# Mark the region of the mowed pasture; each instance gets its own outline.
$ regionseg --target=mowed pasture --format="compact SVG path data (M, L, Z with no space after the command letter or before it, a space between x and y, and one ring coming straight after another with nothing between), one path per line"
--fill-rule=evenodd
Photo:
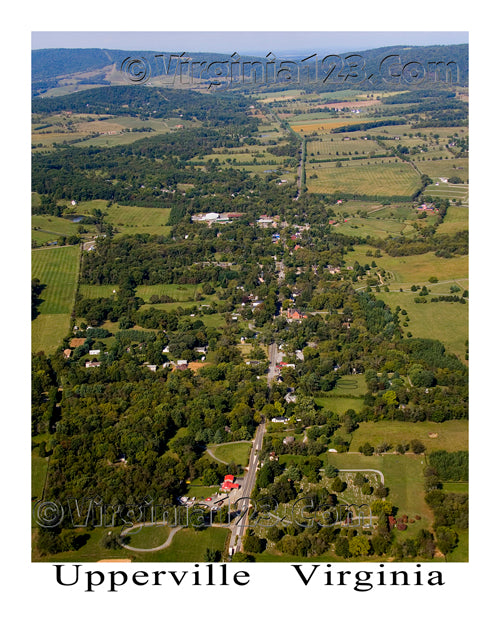
M48 249L38 249L32 251L32 277L40 280L46 287L42 292L40 297L43 301L38 308L39 312L37 317L32 323L32 348L34 352L43 350L47 353L52 353L69 330L70 318L73 307L77 285L80 250L78 246L70 246Z
M420 177L409 164L401 162L395 162L391 159L381 163L382 159L366 160L342 162L341 167L337 167L335 163L331 162L306 165L307 185L308 190L313 193L341 193L360 194L374 196L411 196L416 190L420 183ZM310 178L316 173L317 178Z
M428 252L424 254L410 256L394 257L382 252L380 259L365 254L369 250L373 251L372 247L364 245L358 245L354 250L347 253L344 258L346 266L352 266L356 260L362 265L369 264L374 260L379 268L383 268L389 273L390 289L399 288L408 289L414 284L422 286L424 284L437 292L437 287L428 282L429 277L436 276L438 281L468 279L468 256L458 256L450 258L437 257L434 252Z
M78 235L78 229L80 224L72 222L69 218L57 217L45 215L32 215L32 228L31 237L39 244L45 244L46 242L55 240L61 236L67 236ZM96 233L95 226L86 224L84 227L89 233Z
M398 444L404 444L416 439L421 441L426 446L426 452L441 450L452 452L468 449L468 420L452 420L441 423L425 422L412 423L396 421L384 421L375 422L361 422L352 434L351 445L351 450L355 451L362 445L368 441L374 447L386 442L391 445L393 451Z
M451 206L447 209L447 213L442 223L438 227L437 232L440 234L452 234L459 231L467 230L469 225L469 210L467 206Z
M115 203L108 207L106 200L94 200L87 202L83 202L74 208L79 214L86 215L92 215L93 210L98 209L105 213L105 223L109 223L118 230L117 235L126 234L156 234L165 235L169 234L171 228L167 225L170 215L170 208L160 208L129 206L120 205Z
M138 285L136 291L137 296L142 298L147 304L152 295L164 296L168 296L180 302L195 302L196 293L201 293L201 289L200 285L192 284L156 284L152 285ZM86 298L111 297L114 291L118 290L118 285L103 285L81 284L79 290L82 296Z
M434 339L442 342L446 348L464 361L466 350L465 343L468 338L468 303L462 304L455 302L430 302L431 297L439 292L450 294L449 288L452 282L442 286L432 285L431 294L426 296L427 304L415 303L415 298L419 292L382 292L375 294L394 310L399 305L402 309L407 311L409 319L408 326L403 328L406 333L410 331L413 337ZM459 282L467 289L467 282Z

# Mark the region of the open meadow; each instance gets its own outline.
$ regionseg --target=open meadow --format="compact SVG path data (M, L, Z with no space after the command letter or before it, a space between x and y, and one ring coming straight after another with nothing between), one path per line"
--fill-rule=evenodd
M32 277L39 279L42 284L46 285L40 296L42 302L38 308L39 313L32 323L32 348L33 352L44 351L48 354L56 350L62 339L70 329L70 318L74 303L78 277L80 250L78 246L68 246L49 249L38 249L32 251Z

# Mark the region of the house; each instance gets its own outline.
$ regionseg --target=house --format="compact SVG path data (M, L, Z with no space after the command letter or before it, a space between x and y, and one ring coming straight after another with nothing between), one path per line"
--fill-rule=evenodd
M274 417L270 420L274 423L288 423L289 419L287 417L283 416L276 416L278 417Z
M101 350L99 349L92 349L94 350L89 350L89 355L99 355Z
M207 347L205 346L201 346L203 347L196 347L194 348L194 352L204 354L208 353L207 352Z
M86 361L85 366L87 367L85 368L90 368L99 367L101 363L99 362L90 361Z
M146 367L150 370L154 372L156 372L157 368L157 365L151 364L147 364L146 362Z
M224 477L224 481L221 485L221 490L225 492L229 492L233 489L239 489L240 485L235 482L235 476L230 474L229 474Z
M283 439L283 444L287 445L293 443L295 440L296 439L292 436L288 436Z
M72 350L70 349L66 349L64 350L63 351L63 357L67 359L71 357Z
M302 319L307 318L307 315L301 313L297 310L288 308L290 309L287 309L287 320L293 321Z

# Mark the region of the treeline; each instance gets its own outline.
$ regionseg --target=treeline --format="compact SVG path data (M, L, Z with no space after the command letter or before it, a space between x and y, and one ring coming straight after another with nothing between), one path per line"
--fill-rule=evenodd
M429 465L435 469L440 480L445 481L457 482L462 481L468 481L469 464L468 461L469 456L467 451L448 452L442 450L431 452L428 459Z
M80 91L67 95L52 98L34 99L32 105L32 113L54 113L69 111L74 113L95 114L129 115L144 118L180 117L180 123L184 120L196 120L209 122L213 125L256 125L256 121L250 120L247 111L253 100L234 94L204 94L189 90L181 90L133 85L112 86Z

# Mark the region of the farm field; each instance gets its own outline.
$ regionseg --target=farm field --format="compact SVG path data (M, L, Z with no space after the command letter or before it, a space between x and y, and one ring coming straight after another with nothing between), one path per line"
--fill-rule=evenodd
M194 304L198 303L195 300L196 294L201 292L201 285L185 284L155 284L153 285L139 285L136 290L137 296L141 298L148 304L152 295L164 296L168 296L177 300L174 304L189 302ZM114 291L118 289L118 285L98 285L80 284L80 292L84 298L112 297ZM204 299L209 300L217 296L214 294L211 296L207 295L203 295ZM155 306L162 306L162 304L156 304Z
M440 234L451 234L468 229L469 223L469 209L465 206L452 206L447 209L447 213L442 223L438 226L437 231Z
M93 210L98 209L105 213L105 222L111 224L118 229L118 234L161 234L165 235L169 233L171 228L167 225L170 214L170 208L154 208L148 207L126 206L114 204L108 207L106 200L95 200L87 202L83 202L78 205L76 209L81 215L92 215Z
M426 161L417 159L416 163L420 171L424 174L426 174L434 180L439 177L448 177L457 176L461 178L465 181L468 180L468 158L455 158L450 154L448 152L449 160L430 160L426 157ZM433 189L432 185L429 189Z
M307 183L308 190L313 193L345 193L375 196L410 196L419 186L420 178L413 168L405 162L388 162L380 163L381 159L368 161L354 161L342 162L342 167L338 167L332 162L306 165ZM313 174L317 174L317 178L311 178Z
M346 266L352 266L356 260L361 264L370 264L374 259L378 268L383 268L390 273L389 279L391 283L390 289L397 288L409 289L413 284L420 285L426 284L437 291L437 285L428 284L428 278L434 276L440 281L449 280L460 280L468 277L468 256L458 256L450 258L437 257L434 252L417 255L401 257L393 257L382 252L381 258L366 257L366 250L373 249L368 246L360 245L346 254L345 259Z
M352 434L351 445L351 450L355 451L367 441L374 447L384 442L389 443L393 449L399 444L408 443L415 438L419 440L426 446L426 452L441 450L450 451L468 450L468 421L456 420L446 421L442 423L426 422L411 423L387 420L376 422L362 422ZM431 438L428 434L437 434L436 438Z
M78 230L79 224L73 222L67 218L44 215L32 215L32 229L31 236L38 244L43 245L49 241L53 241L62 236L67 236L78 235ZM95 225L87 224L83 227L90 233L96 233Z
M78 246L70 246L50 249L40 249L32 251L32 277L40 280L42 284L47 285L39 297L43 300L38 309L39 313L32 323L32 348L33 352L42 351L49 353L55 351L63 337L69 330L70 316L72 311L77 284L80 251Z
M430 302L430 298L437 289L437 285L433 285L431 295L426 298L428 300L426 304L417 304L413 301L418 293L383 292L377 293L377 297L382 299L394 310L397 305L407 311L410 321L404 331L411 332L414 337L434 339L441 341L447 349L454 353L464 361L466 351L465 342L468 338L468 304L461 304L457 302Z

